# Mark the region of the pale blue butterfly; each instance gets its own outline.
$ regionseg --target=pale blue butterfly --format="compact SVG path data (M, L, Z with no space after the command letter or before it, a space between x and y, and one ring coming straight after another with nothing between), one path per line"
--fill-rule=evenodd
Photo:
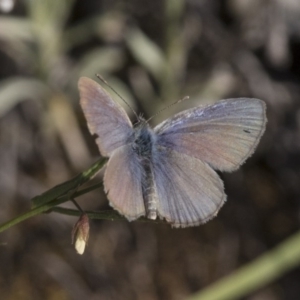
M265 103L258 99L242 98L222 100L212 105L195 107L179 113L163 122L152 129L145 120L140 118L134 127L126 113L120 105L113 101L101 86L91 79L82 77L79 81L80 99L90 132L97 135L96 141L101 154L109 158L104 177L104 187L111 205L115 209L129 220L134 220L142 216L146 216L151 219L162 218L175 227L182 227L195 226L206 222L216 215L226 199L222 180L214 170L229 171L236 170L254 151L265 129L266 122Z

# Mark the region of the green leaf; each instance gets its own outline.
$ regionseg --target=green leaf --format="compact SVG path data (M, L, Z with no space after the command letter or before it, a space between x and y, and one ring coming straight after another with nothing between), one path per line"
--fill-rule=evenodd
M158 80L160 80L164 73L166 61L165 57L161 49L152 41L141 31L135 28L136 29L129 29L125 37L125 42L126 40L128 46L136 60L148 71Z
M28 19L17 17L13 17L1 16L0 21L0 38L2 41L6 41L23 40L29 42L33 42L35 37L32 31L32 27L30 22Z
M100 47L88 52L82 57L73 73L75 72L77 79L79 75L81 76L93 76L97 73L104 74L115 72L119 70L123 67L124 63L124 55L123 51L114 47Z
M47 191L42 194L32 198L31 202L33 207L37 207L48 203L58 198L66 195L70 192L74 192L76 189L96 175L104 165L107 161L107 158L102 158L94 163L90 168L83 172L79 174L72 179L56 186ZM68 201L69 199L65 200Z
M33 100L39 100L47 95L50 91L49 87L39 80L35 79L14 77L16 78L11 78L0 82L0 117L6 113L11 109L18 103L22 101L30 99Z
M27 0L25 3L27 7L28 13L31 21L35 26L39 26L43 27L45 26L60 27L62 28L65 24L69 16L73 6L74 0L63 1L59 0L45 0L41 1L37 0Z

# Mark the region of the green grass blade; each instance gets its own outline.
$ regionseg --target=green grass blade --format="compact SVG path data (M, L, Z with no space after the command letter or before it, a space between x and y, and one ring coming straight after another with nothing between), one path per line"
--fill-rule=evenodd
M166 59L161 49L141 31L136 28L131 28L125 36L125 41L128 47L132 54L139 63L151 74L155 77L158 81L162 79L163 74L166 63Z
M62 196L60 199L52 201L46 204L33 208L30 210L17 217L6 222L2 224L0 224L0 232L2 232L17 224L22 222L28 219L44 212L51 211L52 208L69 200L69 198L67 194L66 196ZM91 191L103 186L102 183L98 183L81 190L76 192L73 196L78 197Z
M90 168L74 177L74 178L56 186L45 192L31 199L32 205L33 207L37 207L50 202L60 197L65 195L70 192L74 191L83 184L89 180L98 173L107 161L107 158L102 158L94 163Z
M300 232L299 232L282 243L274 249L263 255L251 263L241 268L232 274L211 285L205 289L189 298L187 300L229 300L240 299L252 292L270 283L290 270L300 264Z

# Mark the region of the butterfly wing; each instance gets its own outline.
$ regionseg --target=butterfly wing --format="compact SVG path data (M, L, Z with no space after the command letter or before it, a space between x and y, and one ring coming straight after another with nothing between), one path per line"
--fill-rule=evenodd
M145 208L142 190L142 183L145 177L144 169L142 168L141 164L138 160L137 154L132 149L131 145L125 145L115 150L109 160L107 166L104 177L104 185L106 193L112 207L117 210L120 214L124 215L129 221L136 219L141 216L145 215Z
M85 115L90 132L97 135L96 141L103 156L110 156L114 150L126 144L128 138L133 132L132 125L126 113L122 107L111 99L111 98L99 84L89 78L81 77L78 83L80 94L80 102Z
M204 223L213 218L224 203L226 199L222 181L214 170L207 164L198 159L192 157L160 146L153 162L154 186L157 197L159 200L157 210L160 217L165 219L175 227L181 227L196 226Z
M197 158L207 163L215 169L226 171L232 171L238 168L254 151L265 129L266 120L265 107L265 103L259 99L240 98L232 99L222 100L213 105L193 108L180 113L158 125L154 130L158 135L157 141L158 145L172 149L184 154Z

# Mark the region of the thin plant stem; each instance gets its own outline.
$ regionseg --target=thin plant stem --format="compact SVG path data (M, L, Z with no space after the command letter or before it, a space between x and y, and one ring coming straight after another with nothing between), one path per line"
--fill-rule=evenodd
M83 211L83 210L74 198L71 198L71 200L76 207L81 213L82 214L86 213Z
M30 218L40 214L48 211L52 208L69 200L70 200L68 195L67 195L58 199L42 205L32 209L25 213L0 225L0 232L2 232L17 224L22 222ZM102 183L98 183L74 193L73 197L77 197L87 193L98 188L102 187L103 185Z
M117 211L113 210L104 210L102 211L85 211L85 212L91 220L92 219L98 219L115 221L116 220L128 220L124 217L117 213ZM79 216L83 213L77 210L60 207L53 207L52 209L51 207L51 212L54 212L66 215L73 216ZM142 217L137 220L138 221L156 223L162 223L167 224L165 221L157 219L158 220L152 220L145 217Z

